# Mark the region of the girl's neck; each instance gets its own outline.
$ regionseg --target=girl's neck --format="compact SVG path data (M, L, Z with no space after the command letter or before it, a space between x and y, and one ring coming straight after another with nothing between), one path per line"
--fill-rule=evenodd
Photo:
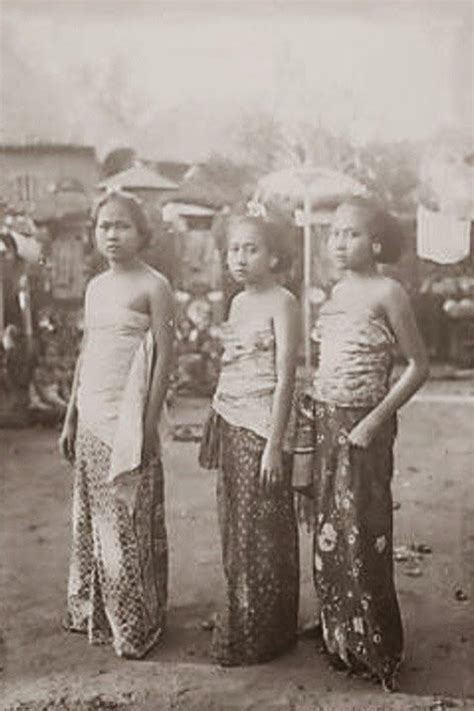
M120 262L115 262L113 261L109 262L109 269L113 274L117 275L126 274L132 272L136 270L142 266L141 260L137 257L133 257L132 259L126 261Z
M261 294L266 292L274 288L277 284L276 280L272 273L264 277L260 280L258 282L248 283L244 285L244 290L249 294Z
M373 278L378 275L377 268L375 264L367 264L366 266L360 269L354 270L349 269L345 271L342 277L341 281L350 282L358 282Z

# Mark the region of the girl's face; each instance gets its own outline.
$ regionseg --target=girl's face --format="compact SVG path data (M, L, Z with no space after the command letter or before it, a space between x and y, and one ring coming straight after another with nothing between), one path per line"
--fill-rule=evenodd
M227 259L229 269L233 277L237 282L245 284L257 284L265 280L271 275L272 257L262 236L257 227L250 224L242 223L234 226L230 229Z
M132 260L137 254L141 246L141 238L126 206L118 200L113 199L108 201L100 208L97 219L95 234L98 248L102 255L111 263L125 263Z
M374 258L372 248L372 239L368 231L366 219L362 210L350 205L342 205L336 211L328 241L328 251L337 268L342 270L363 271L374 265Z

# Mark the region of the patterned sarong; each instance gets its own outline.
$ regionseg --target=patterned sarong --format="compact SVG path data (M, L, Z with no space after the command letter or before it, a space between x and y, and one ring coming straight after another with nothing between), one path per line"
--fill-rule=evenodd
M72 631L87 633L91 644L97 644L112 641L117 654L124 657L141 658L151 649L163 632L167 598L168 555L164 515L164 486L161 462L157 460L133 475L139 478L133 512L129 512L125 503L117 498L113 485L107 479L110 466L110 448L87 430L80 429L77 435L74 490L73 495L73 537L68 589L68 609L65 626Z
M284 455L284 482L278 486L263 487L259 477L260 463L266 440L247 429L230 425L212 412L205 430L200 455L201 465L212 468L218 464L217 498L224 570L227 586L225 607L218 617L212 643L212 657L223 666L255 664L267 661L286 651L296 642L299 586L298 537L291 486L291 457Z
M394 582L392 547L393 527L391 484L393 469L393 444L396 431L396 421L392 420L383 427L367 449L353 447L348 440L348 434L370 409L342 407L315 402L313 406L313 470L314 580L319 603L326 647L350 668L359 671L369 670L390 687L401 661L403 650L403 631Z

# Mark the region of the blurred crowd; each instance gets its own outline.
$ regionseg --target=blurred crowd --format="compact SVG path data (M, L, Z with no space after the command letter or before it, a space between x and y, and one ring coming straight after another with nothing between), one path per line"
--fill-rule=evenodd
M32 424L55 425L61 421L65 413L74 375L74 369L82 337L81 311L50 307L41 310L36 314L34 336L27 336L23 329L14 324L8 324L4 330L0 345L0 390L2 394L0 421L12 425ZM208 294L193 295L177 292L177 317L174 366L169 393L170 401L178 394L185 395L206 396L213 392L219 372L220 349L218 328L214 305ZM439 279L429 278L423 283L417 298L418 318L433 359L442 360L458 360L457 364L472 367L471 359L464 356L462 341L473 337L468 329L474 322L474 278L463 276Z
M48 308L38 314L34 336L28 338L21 328L13 324L6 325L0 344L0 390L2 394L2 407L0 413L0 421L11 426L30 424L53 425L61 421L65 413L73 381L75 365L83 333L80 312L63 309ZM205 298L191 299L187 309L178 307L175 347L175 361L170 386L170 400L177 394L202 396L211 394L217 381L220 353L217 328L213 323L211 306Z
M65 412L72 384L75 364L81 337L81 331L76 322L76 318L68 312L50 312L40 314L34 337L29 337L16 325L8 324L3 333L0 351L0 387L2 394L1 419L12 426L27 424L55 424L61 420Z

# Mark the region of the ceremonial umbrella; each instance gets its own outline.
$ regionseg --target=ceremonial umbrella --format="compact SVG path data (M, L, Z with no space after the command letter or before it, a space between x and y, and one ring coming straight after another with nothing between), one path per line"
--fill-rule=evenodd
M265 205L272 202L283 203L295 210L304 210L298 223L304 229L304 253L303 257L304 275L304 297L303 301L305 366L309 372L311 361L311 344L310 340L311 324L311 306L310 302L311 274L311 214L314 209L332 209L349 197L366 194L366 188L353 178L337 171L308 164L298 166L273 172L261 178L257 185L252 202Z

